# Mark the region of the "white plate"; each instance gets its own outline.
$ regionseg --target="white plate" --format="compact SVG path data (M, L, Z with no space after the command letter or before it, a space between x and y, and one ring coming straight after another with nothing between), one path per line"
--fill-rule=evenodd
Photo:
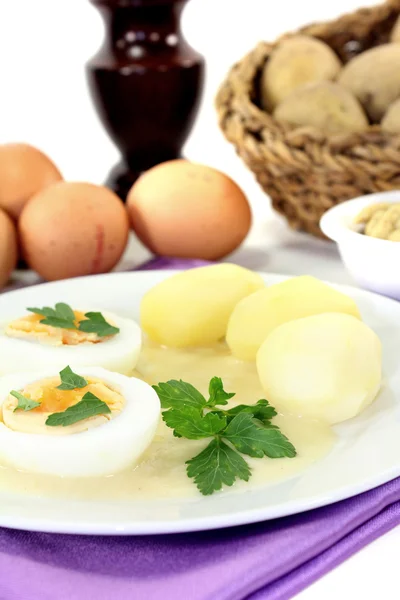
M400 475L400 303L357 289L341 286L335 286L353 297L358 304L364 319L380 336L384 350L384 389L375 403L360 416L335 428L338 439L330 454L303 472L286 481L240 492L227 491L210 497L146 501L90 502L75 502L36 498L4 493L0 495L0 526L48 532L98 534L155 534L204 530L257 522L300 512L332 503L371 489ZM166 270L95 276L40 285L0 295L0 321L4 321L32 305L51 305L60 300L75 305L95 305L126 316L137 318L140 300L145 291L172 273ZM267 283L276 283L286 277L264 274Z

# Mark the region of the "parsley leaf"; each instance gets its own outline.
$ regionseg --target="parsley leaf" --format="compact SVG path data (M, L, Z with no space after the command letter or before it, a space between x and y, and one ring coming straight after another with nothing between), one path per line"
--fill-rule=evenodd
M228 410L224 411L224 413L227 417L229 423L238 413L248 413L253 415L253 417L261 421L265 424L268 424L273 417L277 415L275 408L271 406L267 400L263 399L257 402L256 405L239 405Z
M211 407L218 405L224 405L228 404L228 400L235 396L235 393L228 393L224 390L223 385L222 379L219 377L213 377L210 382L209 387L209 399L207 405Z
M61 384L56 388L62 390L70 390L79 389L87 386L88 384L86 379L74 373L71 368L67 366L60 372Z
M107 404L88 391L83 397L81 401L62 412L51 414L46 421L46 425L51 426L62 426L66 427L75 423L93 416L102 415L110 413L111 411Z
M165 409L170 408L180 409L184 407L191 406L200 410L201 409L206 406L207 402L203 395L192 385L181 380L169 380L171 381L152 386L158 395L161 403L161 407Z
M231 487L237 478L247 481L249 480L251 473L250 469L246 461L235 450L216 437L202 452L187 462L187 473L188 477L193 478L200 492L204 495L209 495L221 489L223 484Z
M259 421L253 418L251 414L243 412L236 415L221 435L227 440L240 452L256 458L261 458L265 455L271 458L293 457L297 455L294 447L278 428L265 426Z
M118 327L113 326L107 322L102 313L98 312L89 312L85 314L86 319L79 322L78 330L89 333L96 333L100 337L104 337L108 336L115 335L120 331Z
M210 442L204 450L187 462L187 474L195 483L202 494L207 495L219 490L224 485L232 486L236 479L248 481L251 475L250 467L240 454L244 454L257 458L279 458L296 456L296 450L279 428L271 424L271 419L278 414L266 399L261 399L254 405L241 405L228 409L217 408L217 405L227 406L228 402L235 394L225 392L221 378L215 377L210 380L208 402L194 386L181 380L173 380L153 386L161 401L163 421L173 430L173 436L196 440L211 438Z
M39 321L43 324L58 328L69 329L76 329L74 312L68 304L62 303L57 303L54 309L50 307L36 308L27 308L28 311L45 317Z
M32 410L37 407L40 406L40 402L37 402L33 400L27 398L17 391L12 390L9 395L11 395L18 399L18 404L14 411L21 410L28 411Z
M172 428L178 435L178 437L184 437L188 439L199 439L206 438L218 433L226 427L227 422L225 417L221 415L213 413L209 413L204 416L199 410L191 406L187 406L184 410L180 409L173 409L163 412L163 419L168 427Z

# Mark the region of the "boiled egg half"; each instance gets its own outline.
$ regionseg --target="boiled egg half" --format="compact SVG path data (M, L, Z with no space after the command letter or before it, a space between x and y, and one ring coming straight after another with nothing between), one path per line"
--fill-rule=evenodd
M28 472L67 477L107 476L133 466L152 441L160 418L160 403L156 392L145 382L99 368L73 368L74 374L78 372L83 379L81 387L73 389L59 389L63 379L53 370L45 372L14 374L0 378L0 463ZM94 397L97 401L88 402L83 400ZM98 406L97 412L93 407L93 403ZM22 395L25 408L21 405Z
M141 329L132 319L123 318L106 311L89 311L73 310L74 319L72 328L55 327L44 322L46 318L43 314L30 313L4 324L0 333L0 374L5 374L42 369L45 364L47 367L61 370L66 364L73 364L77 366L97 366L127 375L131 373L136 365L141 349ZM87 314L101 315L104 320L115 329L111 335L100 335L96 332L79 330L79 324L84 321L88 321Z

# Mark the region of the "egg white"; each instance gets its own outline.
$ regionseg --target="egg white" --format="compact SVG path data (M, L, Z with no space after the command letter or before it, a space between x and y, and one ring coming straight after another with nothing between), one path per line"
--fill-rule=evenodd
M71 363L78 367L87 366L96 366L126 375L131 374L138 360L141 349L142 334L139 325L131 319L120 317L112 313L101 310L105 319L120 329L119 333L104 341L95 344L88 342L75 345L52 346L38 341L10 337L5 334L6 327L13 319L1 327L0 336L0 375L41 369L48 367L60 370ZM22 317L20 313L16 318Z
M79 433L62 436L23 433L7 428L4 423L0 422L0 463L28 472L67 477L85 477L110 475L134 465L153 439L160 417L160 401L152 387L143 381L94 367L81 369L73 365L73 371L85 377L96 377L113 387L124 397L125 403L122 412L104 424ZM43 372L15 374L0 378L0 407L7 398L11 390L21 390L28 384L58 375L55 370Z

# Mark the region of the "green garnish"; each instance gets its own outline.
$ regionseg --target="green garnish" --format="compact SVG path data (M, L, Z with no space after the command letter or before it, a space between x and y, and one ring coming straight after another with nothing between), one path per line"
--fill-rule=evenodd
M291 443L271 421L277 413L267 400L262 399L253 405L240 405L228 410L217 408L217 404L224 407L235 394L224 391L222 379L214 376L209 383L209 398L207 399L193 386L186 382L173 380L153 386L159 397L163 409L162 417L167 426L172 429L175 436L190 439L213 438L202 452L186 462L188 477L193 478L200 492L205 496L221 489L222 485L232 486L237 479L248 481L251 475L251 469L242 454L257 458L279 458L296 456L296 450Z
M27 308L28 311L45 317L39 322L53 327L65 329L73 329L88 333L95 333L100 337L110 336L119 333L120 329L109 324L100 312L89 312L85 314L86 319L79 321L78 326L75 325L76 318L73 310L67 303L57 303L54 309L50 307L36 308Z
M36 308L27 308L28 311L46 317L40 321L41 323L58 328L69 329L77 329L75 322L75 316L73 310L68 304L62 303L57 303L54 309L50 307Z
M87 386L88 384L86 379L74 373L71 368L68 366L60 372L61 384L56 388L62 390L70 390L79 389Z
M14 412L18 410L28 411L32 410L37 407L40 406L40 402L37 402L27 398L17 391L14 390L10 392L10 396L11 395L18 399L18 404L16 408L15 407Z
M61 426L65 427L93 416L109 414L111 411L108 405L90 392L88 392L83 397L81 401L62 412L51 414L46 421L46 425L51 426Z
M120 331L119 328L113 326L108 323L100 312L89 312L85 314L86 320L80 320L78 330L89 333L96 333L100 337L104 337L117 334Z

